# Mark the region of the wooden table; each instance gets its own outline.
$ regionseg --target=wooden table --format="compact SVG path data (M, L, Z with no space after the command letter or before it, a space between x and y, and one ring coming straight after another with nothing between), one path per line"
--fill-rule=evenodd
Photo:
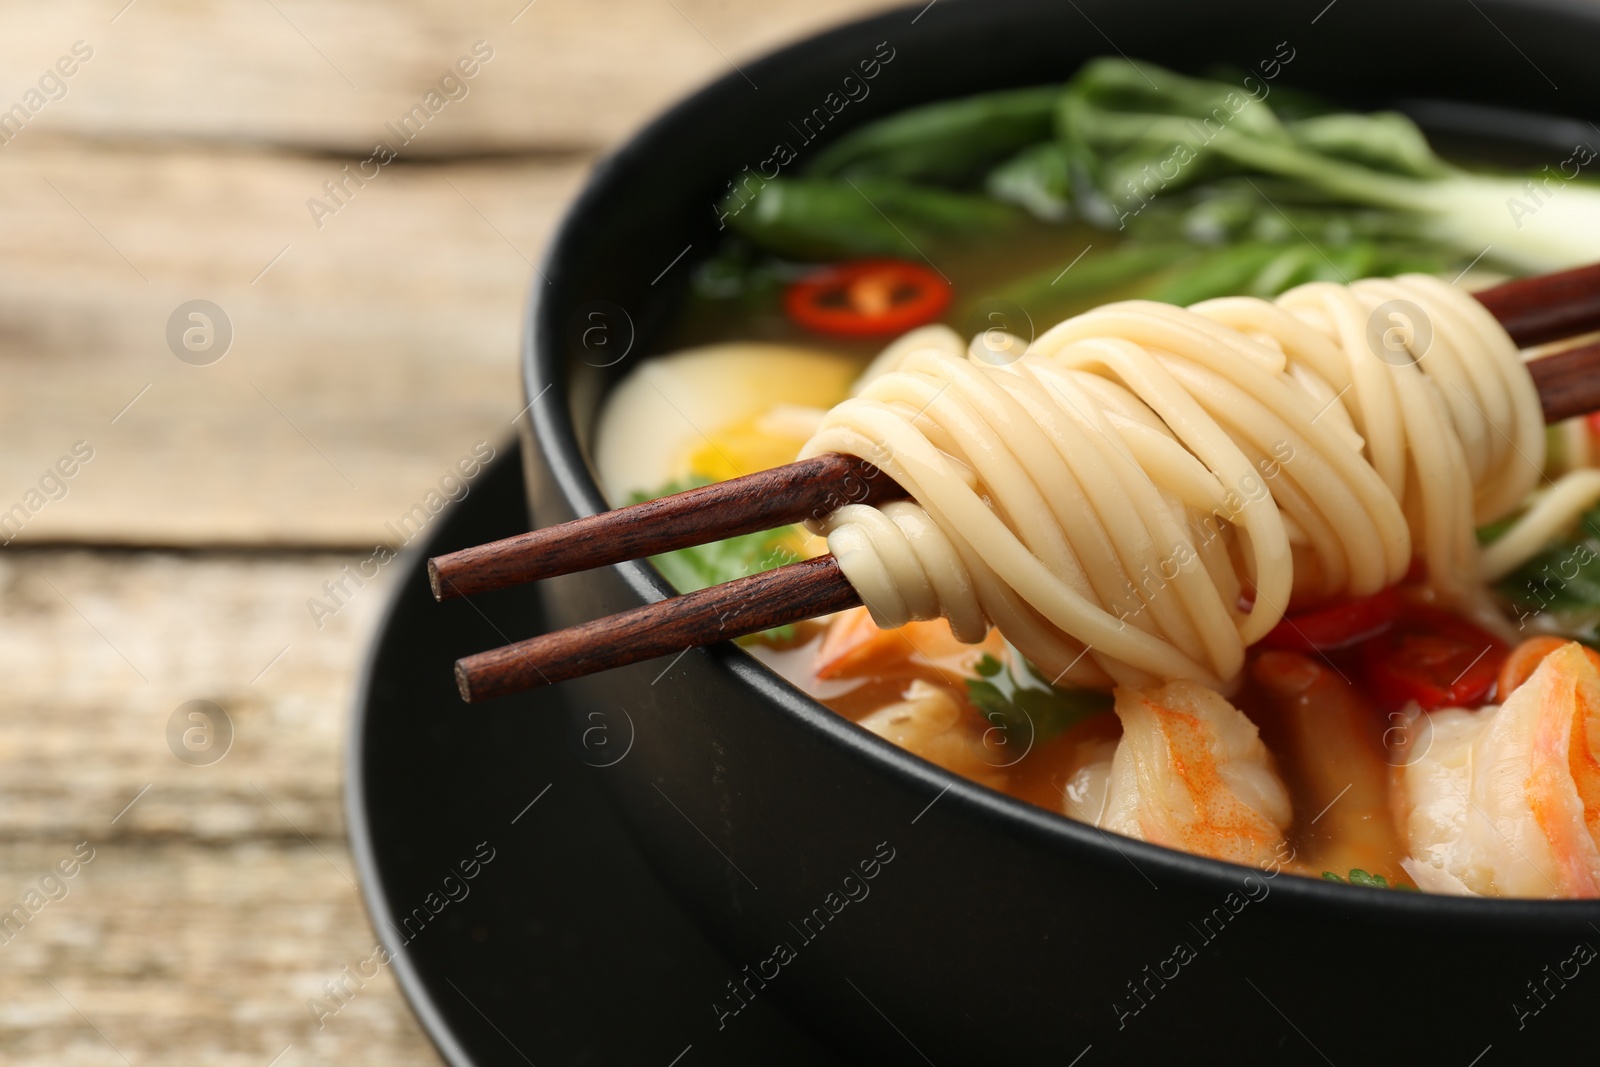
M401 1065L439 1062L386 973L320 1026L308 1002L376 940L358 898L340 801L342 747L355 672L390 581L382 576L315 616L307 604L356 562L480 440L501 447L521 406L515 352L531 265L594 157L676 96L775 44L881 4L860 0L787 0L741 6L709 0L407 0L220 0L65 0L0 10L0 295L0 525L0 541L0 673L0 915L23 909L0 933L0 1060L12 1064ZM233 746L220 761L199 767L177 759L167 737L175 711L190 700L214 701L234 725ZM391 163L361 167L387 126L410 114L420 130ZM196 299L222 309L207 323L173 313ZM445 75L480 42L472 78ZM214 362L224 321L232 342Z

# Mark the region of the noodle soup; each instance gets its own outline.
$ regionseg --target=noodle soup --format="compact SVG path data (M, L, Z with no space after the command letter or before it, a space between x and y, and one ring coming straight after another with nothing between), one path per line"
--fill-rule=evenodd
M1473 211L1513 179L1473 174L1439 160L1404 119L1343 114L1287 93L1232 108L1228 86L1102 61L1069 84L933 106L857 130L820 155L807 174L729 193L730 238L700 269L671 353L638 366L607 401L596 445L600 479L616 505L781 464L803 453L851 450L888 470L916 500L672 553L655 562L682 592L831 550L867 606L748 640L749 651L839 714L953 773L1102 829L1240 863L1261 864L1291 848L1297 872L1367 886L1501 896L1600 896L1600 658L1585 648L1600 617L1600 523L1586 514L1600 499L1586 419L1545 432L1521 357L1466 289L1510 273L1569 266L1589 254L1552 240L1513 242L1492 258L1443 226L1423 192L1479 190ZM1110 118L1178 120L1159 145L1120 139ZM1568 224L1590 239L1588 189L1570 190ZM1215 100L1231 120L1207 137ZM1278 158L1315 153L1316 170ZM1250 137L1279 153L1247 152Z

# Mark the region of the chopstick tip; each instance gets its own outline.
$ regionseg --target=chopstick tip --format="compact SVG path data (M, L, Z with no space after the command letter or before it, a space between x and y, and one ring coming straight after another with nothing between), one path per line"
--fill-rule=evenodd
M443 583L438 564L438 557L427 559L426 570L429 587L436 602L441 602L447 598L447 594L444 590Z
M454 666L454 675L457 688L462 701L469 704L475 703L471 681L464 660L458 660Z

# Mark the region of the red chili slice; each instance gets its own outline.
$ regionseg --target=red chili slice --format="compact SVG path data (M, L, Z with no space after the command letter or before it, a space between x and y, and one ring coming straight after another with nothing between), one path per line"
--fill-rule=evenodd
M1362 645L1362 665L1369 693L1385 708L1399 708L1413 699L1425 710L1448 706L1475 707L1487 702L1509 650L1502 641L1476 626L1440 608L1408 602L1390 631Z
M826 268L792 284L785 293L785 309L792 320L809 330L835 335L860 337L897 334L938 319L950 301L951 287L938 273L915 263L889 259L869 259Z
M1372 596L1331 605L1285 618L1259 642L1261 646L1305 652L1325 652L1344 648L1381 633L1391 626L1400 610L1400 599L1396 588L1389 587Z

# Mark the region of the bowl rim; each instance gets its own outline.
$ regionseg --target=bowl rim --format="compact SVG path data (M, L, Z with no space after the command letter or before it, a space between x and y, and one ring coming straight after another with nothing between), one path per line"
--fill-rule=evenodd
M567 268L597 218L626 187L632 173L671 140L673 130L687 121L699 121L727 95L744 89L748 75L778 75L787 67L806 64L806 55L871 34L931 5L915 2L833 26L782 45L693 90L633 132L624 143L598 161L547 244L533 280L523 322L521 363L529 426L523 441L537 447L558 491L577 516L595 514L610 507L594 477L572 417L567 353L553 303L545 296L571 273ZM925 789L931 804L946 799L993 830L1058 850L1089 850L1102 862L1126 861L1149 881L1146 864L1173 884L1224 894L1263 870L1117 835L981 785L920 758L835 713L731 642L705 649L754 698L816 732L820 739L906 786ZM1283 895L1280 903L1377 922L1402 922L1409 926L1485 930L1489 920L1524 931L1573 929L1600 921L1600 900L1473 897L1355 887L1305 875L1278 880L1274 871L1273 896ZM614 567L642 604L678 594L647 561L634 560ZM1518 6L1546 15L1582 15L1600 27L1600 9L1574 0L1526 0ZM985 6L974 0L946 4L972 16ZM546 392L559 393L559 403L538 404Z

